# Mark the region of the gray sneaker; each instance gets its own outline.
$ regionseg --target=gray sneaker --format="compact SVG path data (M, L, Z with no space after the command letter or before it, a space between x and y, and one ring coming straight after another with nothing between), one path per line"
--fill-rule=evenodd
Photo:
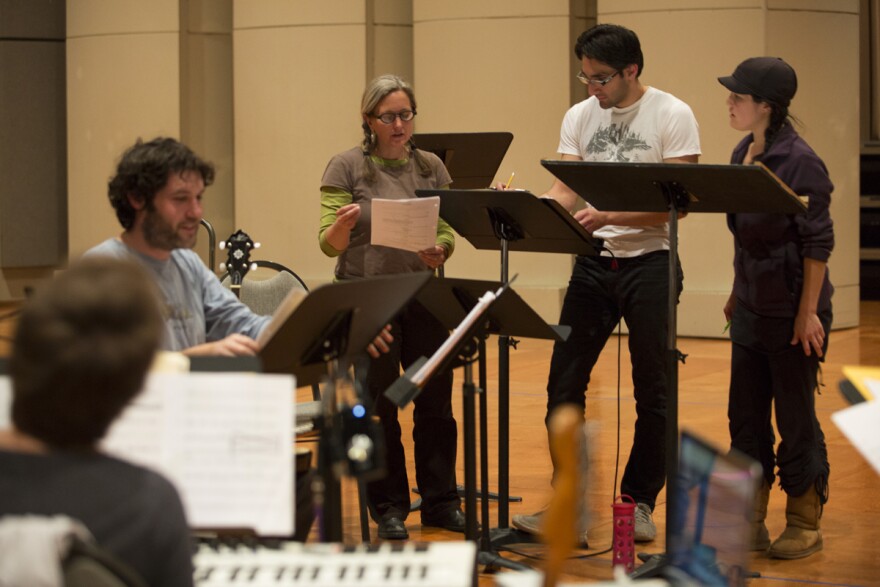
M530 515L514 515L512 518L512 526L521 531L536 536L541 536L543 531L544 517L546 510ZM579 530L578 535L578 547L584 549L588 549L587 530L585 527Z
M656 536L656 527L652 518L652 512L649 506L644 503L638 503L634 513L635 528L634 529L634 540L637 542L649 542L654 540Z
M543 522L544 511L543 511L530 515L521 514L512 516L512 526L517 529L532 535L540 536Z

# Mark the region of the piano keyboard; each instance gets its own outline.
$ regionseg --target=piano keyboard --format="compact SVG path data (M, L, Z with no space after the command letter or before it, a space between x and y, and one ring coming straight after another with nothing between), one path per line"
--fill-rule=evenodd
M285 543L281 548L213 547L201 545L194 559L195 568L194 577L196 585L206 587L225 586L276 587L280 585L383 587L411 586L428 587L471 587L475 581L476 543L462 541L458 542L404 543L384 543L378 546L371 545L348 547L337 544L313 544Z

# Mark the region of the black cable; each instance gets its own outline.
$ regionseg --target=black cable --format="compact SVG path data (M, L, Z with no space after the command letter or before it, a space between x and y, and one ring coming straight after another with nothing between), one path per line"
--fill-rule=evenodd
M622 317L619 316L617 330L617 349L618 353L617 362L617 384L616 388L617 396L617 417L616 440L615 470L612 488L612 496L616 496L618 482L619 472L620 442L621 420L621 395L622 351ZM570 557L572 559L585 559L605 554L613 550L613 538L612 545L603 550L588 554ZM603 248L604 250L608 251L612 258L615 264L616 260L612 252Z

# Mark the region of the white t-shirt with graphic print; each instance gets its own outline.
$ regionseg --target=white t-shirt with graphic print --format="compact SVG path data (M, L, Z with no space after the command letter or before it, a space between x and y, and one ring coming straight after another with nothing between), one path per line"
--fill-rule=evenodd
M666 159L700 154L699 129L693 113L687 104L670 94L649 86L639 101L627 107L603 109L595 97L582 101L569 109L563 120L558 153L577 156L585 161L658 163ZM605 246L617 257L633 257L659 250L669 250L668 223L654 226L605 226L593 234L605 240Z

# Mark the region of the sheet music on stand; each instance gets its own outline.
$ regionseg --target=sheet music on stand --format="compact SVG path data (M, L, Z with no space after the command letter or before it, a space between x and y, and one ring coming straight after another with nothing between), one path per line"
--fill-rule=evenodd
M473 335L476 328L490 306L504 291L509 283L499 288L497 292L486 291L446 340L434 353L430 358L418 360L412 364L402 376L385 391L385 396L399 407L404 407L417 396L419 391L438 370L453 360L452 354L458 350L466 338Z
M144 390L113 424L102 444L102 449L120 458L157 469L171 479L180 493L190 527L198 529L249 529L262 536L290 536L294 534L293 435L295 378L291 376L248 373L153 373L148 376Z

